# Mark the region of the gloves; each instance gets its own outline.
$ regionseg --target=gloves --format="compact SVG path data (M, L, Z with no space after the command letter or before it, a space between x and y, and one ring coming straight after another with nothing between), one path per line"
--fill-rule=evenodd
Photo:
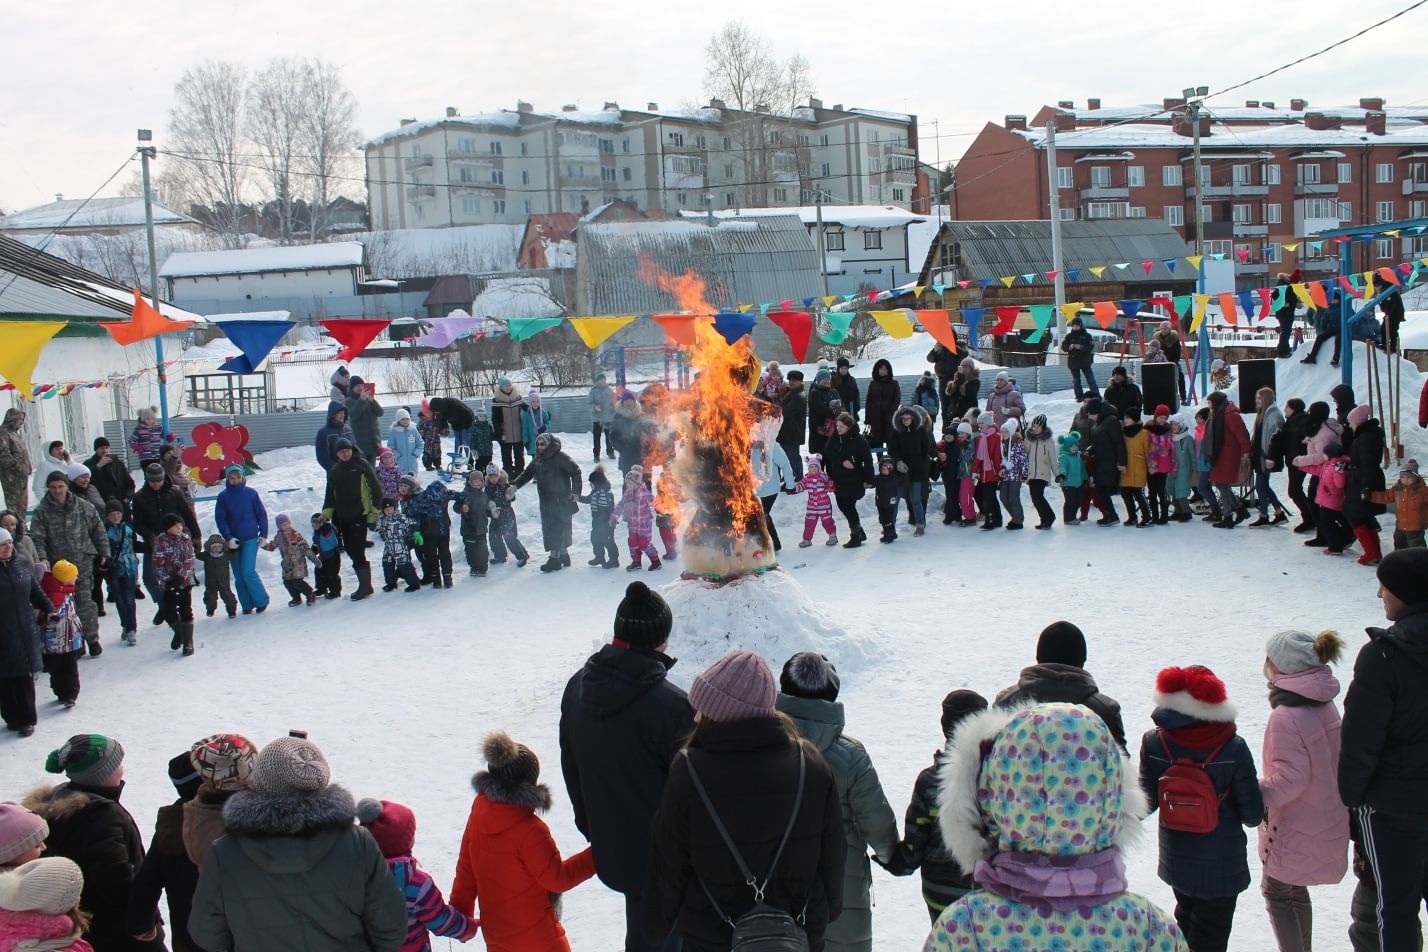
M411 537L413 542L416 546L422 546L424 543L424 538L421 532L419 530L413 532Z
M508 500L514 500L516 497L517 491L515 486L508 486L505 495Z
M906 474L908 471L908 467L906 461L899 460L895 465L895 469L901 474Z
M241 542L236 538L230 538L228 541L228 549L235 550L240 548Z

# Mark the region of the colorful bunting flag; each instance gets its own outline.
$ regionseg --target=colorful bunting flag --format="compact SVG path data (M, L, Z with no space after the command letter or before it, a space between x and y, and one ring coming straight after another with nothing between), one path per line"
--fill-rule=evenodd
M191 327L193 322L186 320L171 320L165 317L145 300L139 290L133 289L134 302L129 322L102 323L102 325L116 342L126 346L161 334L170 333Z
M838 295L826 295L822 300L825 308L830 307L839 300Z
M848 333L851 323L856 316L856 312L828 312L822 316L830 324L830 330L822 335L821 339L825 342L836 346L842 343Z
M1119 306L1121 311L1127 319L1134 319L1142 307L1144 302L1133 299L1124 299L1119 301Z
M337 355L337 359L344 362L352 360L361 353L372 340L386 329L391 322L384 319L332 319L319 322L341 346Z
M1108 328L1118 318L1118 311L1115 301L1097 301L1092 304L1092 315L1102 328Z
M1192 303L1192 295L1179 295L1172 298L1171 309L1173 318L1178 321L1184 323L1191 313Z
M1348 295L1357 297L1359 293L1358 290L1349 278L1341 275L1337 280L1340 285Z
M979 343L978 326L986 310L983 306L972 308L961 308L959 314L968 327L969 345L972 349L979 349Z
M257 320L253 321L233 320L220 322L216 324L229 340L238 347L241 353L225 361L218 369L222 371L241 374L253 373L257 367L288 331L295 326L295 322L279 320Z
M1292 252L1297 250L1299 246L1298 242L1293 243L1285 243L1283 246L1284 250Z
M1019 276L1028 284L1034 283L1036 276L1034 273L1026 273Z
M1240 264L1247 264L1249 259L1250 252L1248 248L1243 248L1241 249L1235 249L1234 253L1236 258Z
M1243 311L1247 322L1254 321L1256 309L1254 304L1255 298L1255 294L1249 290L1245 290L1237 293L1238 304Z
M1105 265L1088 268L1097 279L1102 278L1107 268Z
M1083 302L1069 302L1059 306L1064 318L1068 323L1077 317L1079 313L1085 306Z
M998 319L996 324L991 331L992 336L1003 336L1013 330L1021 310L1020 306L999 306L994 309Z
M1140 263L1145 273L1148 277L1152 273L1154 266L1154 261L1150 260L1145 260Z
M1316 281L1308 284L1308 290L1310 298L1315 307L1319 309L1324 309L1328 307L1328 300L1325 291L1320 282Z
M1039 344L1049 325L1055 309L1055 305L1032 305L1029 309L1036 326L1035 330L1025 338L1025 342L1032 345Z
M431 331L412 340L412 345L435 349L444 349L456 341L468 336L489 322L486 318L473 317L462 311L458 311L446 317L433 319L427 322Z
M1128 262L1121 262L1113 264L1113 267L1118 270L1126 270L1130 266Z
M918 300L926 289L926 286L916 285L912 288L915 300Z
M1223 320L1233 326L1238 326L1238 310L1234 292L1223 292L1218 295L1218 302Z
M756 323L756 317L746 314L722 312L714 315L713 321L715 330L723 337L728 345L733 346L738 340L751 333Z
M1173 258L1168 259L1164 259L1162 263L1171 274L1174 274L1176 268L1177 260Z
M1016 280L1016 276L1001 276L999 279L1004 286L1010 289Z
M1308 290L1307 286L1303 282L1290 285L1291 289L1295 295L1304 305L1307 308L1313 309L1316 305Z
M813 319L811 314L805 311L772 311L767 314L770 321L782 330L788 339L793 354L797 362L802 363L806 358L813 327Z
M872 310L868 312L886 333L895 339L904 339L911 336L915 330L913 322L907 309L894 309L890 310Z
M1207 310L1210 294L1195 294L1193 297L1193 315L1191 323L1188 329L1188 333L1196 333L1199 329L1204 319Z
M1055 281L1058 276L1059 276L1060 272L1054 269L1049 271L1045 272L1046 278L1050 281Z
M1261 301L1261 308L1258 316L1261 320L1268 319L1272 313L1270 305L1271 292L1268 287L1256 289Z
M511 318L507 320L508 333L512 341L519 343L547 330L558 326L566 320L561 317Z
M1311 252L1318 254L1322 249L1325 242L1321 240L1317 240L1308 242Z
M659 314L651 316L653 320L660 325L669 339L678 346L691 347L695 345L697 337L695 322L701 319L699 315L675 314Z
M945 292L946 285L941 283L934 283L932 286L933 290L940 296ZM970 281L960 281L956 283L961 287L966 287L970 285Z
M1079 279L1080 269L1069 269L1066 273L1066 280L1073 283Z
M50 339L66 326L65 322L6 322L3 329L4 346L0 348L0 376L4 377L24 399L35 399L32 377L41 352Z
M936 341L948 350L953 352L957 351L957 336L951 325L950 317L948 311L944 309L924 309L913 312L924 329Z
M612 315L608 316L573 317L568 320L588 349L594 350L616 333L635 320L635 315Z
M1377 273L1383 277L1386 282L1398 287L1401 283L1399 277L1392 268L1382 267L1378 269Z
M1202 259L1202 256L1198 255L1192 255L1185 258L1186 261L1194 270L1199 271Z

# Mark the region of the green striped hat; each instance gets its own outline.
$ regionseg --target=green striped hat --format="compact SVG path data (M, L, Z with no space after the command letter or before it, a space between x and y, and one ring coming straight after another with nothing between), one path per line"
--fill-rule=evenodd
M82 734L73 736L58 749L50 752L44 766L49 773L64 773L73 782L84 785L98 786L110 778L120 766L124 757L124 750L118 741L96 734Z

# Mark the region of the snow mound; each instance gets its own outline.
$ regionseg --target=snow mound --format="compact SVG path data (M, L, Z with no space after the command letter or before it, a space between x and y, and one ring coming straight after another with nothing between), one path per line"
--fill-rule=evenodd
M820 652L831 660L842 675L872 667L882 661L885 652L873 636L851 634L817 606L800 583L784 571L776 569L761 575L752 575L720 585L697 580L678 580L659 589L678 621L674 639L682 662L671 674L673 680L690 679L732 649L748 649L761 653L777 673L790 655L807 650Z

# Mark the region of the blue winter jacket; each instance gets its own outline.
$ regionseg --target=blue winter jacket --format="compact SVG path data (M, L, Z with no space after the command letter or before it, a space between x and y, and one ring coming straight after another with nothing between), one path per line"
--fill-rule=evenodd
M415 474L421 471L421 461L424 444L424 440L415 425L404 427L394 424L388 431L387 446L395 453L397 469L403 474Z
M218 496L214 513L217 530L226 539L236 539L243 541L268 537L268 517L259 494L244 483L226 486Z
M783 489L792 489L796 482L793 476L792 467L786 452L779 443L771 443L772 451L766 463L763 458L763 454L756 445L752 452L752 465L756 475L766 468L767 477L758 488L757 495L761 498L775 495Z

